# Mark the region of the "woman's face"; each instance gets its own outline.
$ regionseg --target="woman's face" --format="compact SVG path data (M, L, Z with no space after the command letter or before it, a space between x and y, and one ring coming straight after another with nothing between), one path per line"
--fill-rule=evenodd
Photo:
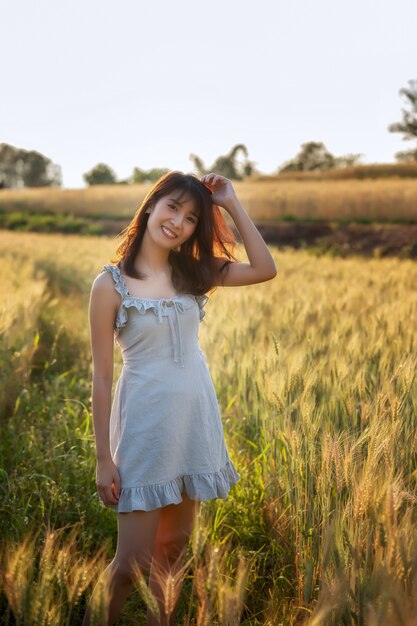
M198 220L198 210L193 199L185 196L181 198L181 191L176 190L165 196L159 199L150 209L150 213L147 224L147 228L152 239L159 245L169 248L175 248L185 242L194 232L197 226Z

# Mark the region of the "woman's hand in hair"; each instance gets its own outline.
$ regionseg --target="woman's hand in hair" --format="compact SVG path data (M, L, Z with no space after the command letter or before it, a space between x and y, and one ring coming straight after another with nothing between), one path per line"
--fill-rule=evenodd
M250 263L235 262L227 264L227 275L221 275L221 268L226 260L222 257L216 257L218 275L215 284L225 286L240 286L254 284L273 279L277 273L275 262L259 231L237 197L230 180L222 176L211 173L202 177L201 181L212 191L212 202L226 209L233 220L244 245Z
M213 203L227 209L229 204L236 201L237 197L231 181L227 178L218 174L210 173L203 176L200 180L212 193L212 199Z

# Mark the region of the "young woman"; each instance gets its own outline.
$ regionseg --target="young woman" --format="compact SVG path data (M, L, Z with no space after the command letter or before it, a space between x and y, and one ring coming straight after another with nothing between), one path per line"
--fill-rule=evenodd
M118 512L118 539L116 553L105 572L109 586L108 625L115 622L133 585L134 565L149 576L149 585L158 602L161 620L148 609L148 625L173 624L174 616L164 613L161 571L178 571L190 537L200 501L225 497L240 477L228 454L217 400L207 364L198 339L198 327L205 314L206 294L219 286L238 286L264 282L277 276L275 263L260 234L239 201L229 179L213 173L198 178L191 174L170 171L154 184L133 218L117 251L118 262L104 266L92 285L89 310L93 371L92 402L97 464L96 479L99 495L104 504ZM219 205L233 218L246 250L249 263L239 263L231 251L237 242L220 212ZM114 340L122 350L123 367L111 402ZM90 625L91 601L82 624Z

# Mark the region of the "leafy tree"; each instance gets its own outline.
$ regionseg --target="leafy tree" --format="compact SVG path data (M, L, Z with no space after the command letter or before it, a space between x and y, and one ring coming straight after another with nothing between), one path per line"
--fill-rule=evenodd
M400 89L399 94L404 97L408 110L404 108L402 110L402 121L400 122L393 123L387 128L391 132L398 132L403 134L403 140L417 140L417 80L410 80L407 87ZM415 148L408 151L401 151L395 154L398 161L412 161L417 160L417 145Z
M335 157L335 167L340 168L354 166L358 164L359 164L360 160L363 155L359 153L355 154L349 154L338 157Z
M61 186L61 172L60 167L54 164L48 159L38 152L34 151L30 151L25 155L23 173L23 181L25 187L36 187L57 186Z
M15 147L9 144L4 143L0 145L0 186L4 188L39 187L46 187L50 186L57 187L61 186L62 182L61 168L44 155L36 151L29 151Z
M100 163L95 166L88 172L83 175L85 182L89 185L112 184L116 184L117 178L115 172L107 165L103 163Z
M240 180L245 177L249 176L255 172L254 163L248 160L248 152L247 147L243 144L236 144L228 154L218 157L211 167L205 168L204 164L201 158L194 154L190 154L190 159L201 176L210 172L215 172L230 179ZM243 154L245 158L244 164L240 164L236 161L239 153Z
M149 170L144 170L134 167L133 174L131 179L132 183L136 184L150 182L155 182L166 173L170 170L163 168L153 168Z
M279 172L302 171L323 171L338 167L345 167L351 165L355 165L360 160L361 154L353 154L337 157L330 153L322 142L307 142L301 145L301 149L294 159L287 161L279 168Z
M301 145L301 149L295 158L285 163L280 169L281 172L296 171L301 171L322 170L329 169L335 166L334 157L326 148L322 142L308 142Z

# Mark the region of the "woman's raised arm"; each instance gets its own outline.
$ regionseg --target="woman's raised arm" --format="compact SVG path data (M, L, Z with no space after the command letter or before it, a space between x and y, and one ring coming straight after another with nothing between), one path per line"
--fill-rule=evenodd
M277 274L277 269L273 258L260 233L240 202L229 179L219 175L212 173L201 178L202 182L211 190L213 203L223 207L231 216L242 239L250 263L228 263L226 273L221 276L219 272L219 283L223 286L239 286L258 283L273 279ZM219 270L224 263L225 259L217 258Z

